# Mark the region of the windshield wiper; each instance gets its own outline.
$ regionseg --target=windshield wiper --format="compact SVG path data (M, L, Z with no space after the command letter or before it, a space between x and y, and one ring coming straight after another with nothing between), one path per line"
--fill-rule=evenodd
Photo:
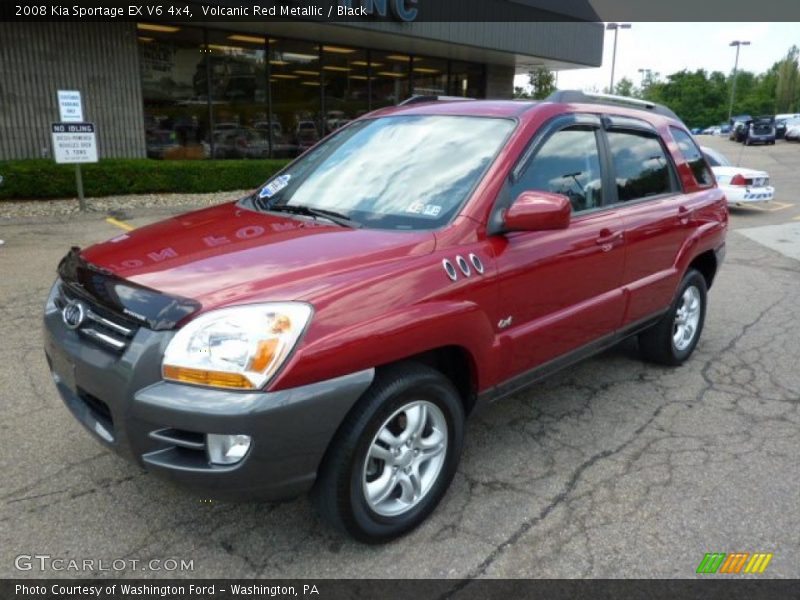
M303 205L284 205L270 206L267 210L274 212L284 212L318 218L323 218L341 226L355 228L361 227L361 224L353 220L344 214L326 209L316 208Z

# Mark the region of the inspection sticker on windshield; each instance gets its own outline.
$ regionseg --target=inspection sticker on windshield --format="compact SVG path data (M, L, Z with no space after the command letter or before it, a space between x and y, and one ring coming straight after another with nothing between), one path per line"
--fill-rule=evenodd
M291 175L286 174L278 177L262 188L259 193L259 198L270 198L288 185Z
M407 207L405 212L415 214L421 214L425 216L430 216L434 217L439 215L442 207L440 205L426 204L419 201L415 201Z

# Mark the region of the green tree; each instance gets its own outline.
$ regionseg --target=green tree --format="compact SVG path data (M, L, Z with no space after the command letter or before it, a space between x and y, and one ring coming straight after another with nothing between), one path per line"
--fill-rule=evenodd
M514 86L513 97L516 99L530 99L531 97L529 91L525 88L521 86Z
M554 72L544 67L539 67L529 73L529 83L532 89L531 97L535 99L544 99L556 90L555 76Z
M788 52L785 58L775 65L777 78L775 96L776 113L793 112L800 109L800 67L798 59L800 55L800 49L794 44Z
M629 79L624 77L615 85L613 93L620 96L630 97L634 96L634 83Z

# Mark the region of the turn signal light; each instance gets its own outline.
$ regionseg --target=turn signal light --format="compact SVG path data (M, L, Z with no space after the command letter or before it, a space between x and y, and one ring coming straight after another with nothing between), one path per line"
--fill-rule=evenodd
M257 349L255 354L251 360L248 368L253 371L260 372L264 372L274 359L279 343L279 338L270 338L268 339L259 341Z
M240 374L205 370L167 365L163 365L163 378L171 380L178 381L200 385L238 389L254 389L253 385L247 378Z

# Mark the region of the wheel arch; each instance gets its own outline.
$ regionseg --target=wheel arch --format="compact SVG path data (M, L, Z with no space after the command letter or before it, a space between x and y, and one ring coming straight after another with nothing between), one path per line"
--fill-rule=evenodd
M712 250L708 250L695 257L688 265L687 270L691 269L695 269L702 274L706 282L707 289L710 289L715 278L718 267L717 258L715 254Z
M478 386L478 374L475 358L467 348L459 345L448 345L431 349L405 358L400 361L377 366L377 371L399 362L417 362L428 366L440 372L456 387L463 405L465 414L469 415L476 403Z

